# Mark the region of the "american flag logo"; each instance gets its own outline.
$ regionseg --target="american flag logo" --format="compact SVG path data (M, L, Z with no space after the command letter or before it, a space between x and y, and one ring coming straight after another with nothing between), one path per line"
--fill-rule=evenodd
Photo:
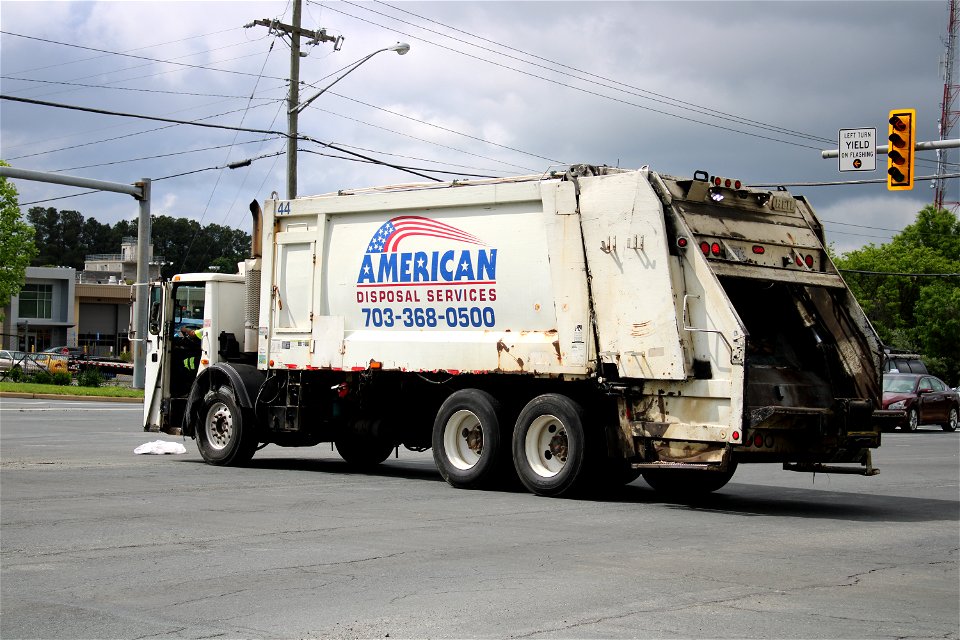
M475 236L450 225L419 216L399 216L392 219L382 225L373 236L368 244L367 253L389 253L396 252L402 240L409 237L420 236L443 238L476 245L485 245L485 243Z

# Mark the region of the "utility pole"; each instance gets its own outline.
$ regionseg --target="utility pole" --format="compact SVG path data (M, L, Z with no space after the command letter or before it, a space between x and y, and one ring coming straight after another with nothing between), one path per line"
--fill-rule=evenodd
M275 20L263 19L254 21L244 27L261 26L268 27L270 31L289 37L291 53L288 101L287 162L287 200L297 197L297 162L298 118L299 112L295 110L299 103L299 74L300 58L306 54L301 53L301 36L308 38L306 46L316 45L322 42L334 42L334 51L339 51L343 41L343 36L332 36L327 34L325 29L312 30L301 29L301 16L302 0L294 0L292 21L289 25Z

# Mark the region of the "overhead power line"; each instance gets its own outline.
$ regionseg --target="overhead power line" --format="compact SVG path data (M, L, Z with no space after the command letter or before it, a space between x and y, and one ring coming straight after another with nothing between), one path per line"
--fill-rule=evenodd
M232 27L230 28L221 30L154 44L141 46L121 52L119 53L128 53L135 51L184 42L191 40L220 34L239 29L241 27ZM61 68L65 66L102 58L114 54L111 52L96 56L69 61L59 61L54 64L31 68L13 71L13 73L28 73L53 68Z
M247 99L247 96L204 93L129 87L120 87L98 84L91 84L35 79L6 75L0 75L0 79L4 79L27 82L45 84L59 85L83 88L89 88L136 92L153 93L172 95L227 98L234 99ZM276 100L269 98L256 98L262 100Z
M289 138L289 134L280 131L240 127L207 123L186 121L147 115L129 113L36 100L0 94L0 100L8 100L36 105L95 113L114 116L157 121L185 125L216 129L264 134ZM434 181L440 182L441 180L435 177L367 156L337 146L305 135L296 135L297 139L310 142L345 153L349 155L366 159L381 165L409 173Z
M327 9L358 20L452 52L521 74L577 91L655 113L706 126L739 134L798 147L821 151L820 147L787 140L718 124L641 104L543 76L472 54L410 34L346 12L328 5L322 5Z
M558 68L586 76L578 79L631 95L642 97L651 101L692 111L707 116L734 120L741 124L791 136L817 141L832 142L833 140L724 112L648 90L568 65L459 29L395 6L375 0L379 4L476 39L547 63L552 66L547 66L498 51L386 14L348 0L341 0L346 4L449 39L501 56L550 71L557 72ZM614 85L598 83L590 78L595 78Z
M234 142L230 144L181 151L142 157L79 166L60 169L50 170L51 173L55 173L83 169L120 164L151 160L175 156L208 151L222 149L234 146L267 142L271 140L280 139L276 136L272 137L242 142Z
M178 62L114 51L64 42L2 30L0 30L0 34L18 37L53 44L125 57L147 61L154 63L170 64L185 67L209 71L213 71L253 77L258 77L258 74L240 71L216 68L187 63ZM287 80L284 78L268 76L263 76L271 79L280 80Z

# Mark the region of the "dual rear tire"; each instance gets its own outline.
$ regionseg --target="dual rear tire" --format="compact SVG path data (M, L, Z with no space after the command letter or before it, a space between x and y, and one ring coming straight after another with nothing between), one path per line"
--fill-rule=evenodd
M605 437L602 431L585 429L585 412L578 402L562 394L548 393L535 397L520 411L515 421L511 421L499 402L487 392L476 389L465 389L454 393L444 402L436 418L433 433L433 455L440 473L450 485L460 488L488 488L501 484L508 478L517 477L526 488L537 495L555 497L581 494L595 488L622 485L637 479L641 473L622 459L607 457ZM730 480L737 468L734 462L723 471L708 471L677 469L643 471L644 480L657 491L676 497L691 497L717 491Z
M592 476L592 461L605 453L601 447L588 439L583 423L583 409L576 401L559 394L544 394L533 399L522 409L515 422L508 419L501 404L487 392L475 388L454 392L443 404L435 420L432 443L435 462L441 474L448 483L459 488L488 488L508 483L517 477L527 489L538 495L557 496L569 494L585 487Z

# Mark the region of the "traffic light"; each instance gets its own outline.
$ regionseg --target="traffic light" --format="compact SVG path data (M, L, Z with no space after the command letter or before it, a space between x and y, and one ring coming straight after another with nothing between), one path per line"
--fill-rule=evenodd
M914 156L916 111L912 109L891 110L888 121L889 141L887 179L888 190L909 190L913 189L914 173Z

